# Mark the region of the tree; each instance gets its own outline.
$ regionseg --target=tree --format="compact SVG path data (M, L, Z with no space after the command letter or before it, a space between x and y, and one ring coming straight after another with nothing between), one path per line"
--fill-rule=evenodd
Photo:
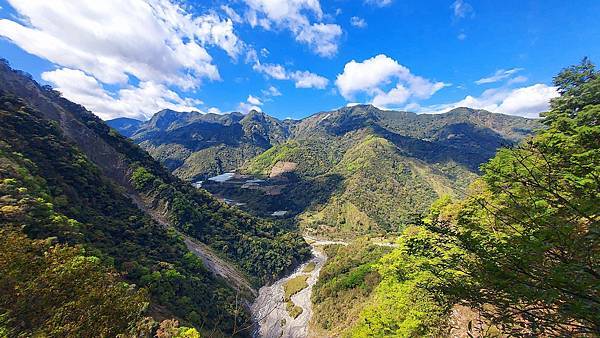
M51 240L33 240L9 226L4 226L0 231L0 332L5 331L7 335L81 337L110 337L127 331L129 326L140 320L148 304L146 292L124 283L115 271L105 267L96 257L84 255L81 248L58 244L53 244Z
M579 65L564 69L553 81L562 95L552 101L550 111L545 114L544 122L548 128L513 149L503 149L488 163L482 167L483 178L471 188L470 197L456 205L455 219L445 228L452 228L460 246L467 252L462 268L469 273L472 286L468 294L463 295L472 305L485 310L490 318L517 334L535 334L568 335L600 332L600 118L600 77L594 66L587 58Z

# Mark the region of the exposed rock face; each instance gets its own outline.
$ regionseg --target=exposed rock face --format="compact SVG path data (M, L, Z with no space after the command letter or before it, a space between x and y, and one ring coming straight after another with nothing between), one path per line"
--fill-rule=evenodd
M298 164L294 162L293 162L280 161L275 164L271 170L270 175L271 178L283 175L283 174L292 172L297 168Z

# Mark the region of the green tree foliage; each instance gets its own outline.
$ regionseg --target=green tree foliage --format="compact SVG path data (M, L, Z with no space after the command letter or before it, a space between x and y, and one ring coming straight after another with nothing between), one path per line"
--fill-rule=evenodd
M438 337L446 334L449 312L454 301L444 290L452 281L463 279L464 273L454 268L462 257L462 252L444 237L420 227L408 227L398 241L398 247L381 259L375 266L382 280L375 289L373 297L361 313L357 324L350 332L351 337Z
M217 254L225 256L238 265L256 282L274 278L310 255L309 247L298 233L255 218L225 205L206 192L197 190L173 176L147 153L109 127L96 116L81 106L67 100L48 87L41 86L24 73L12 70L4 59L0 63L0 169L4 177L15 180L19 189L33 182L36 199L42 198L40 214L31 214L25 219L13 219L9 221L24 227L25 234L34 239L56 237L60 243L81 244L90 254L115 267L130 282L148 288L151 300L150 314L174 317L204 330L231 332L234 327L247 327L249 311L236 309L236 292L226 282L209 271L189 251L179 233L152 219L159 216L178 230L213 247ZM22 199L2 199L1 205L9 215ZM50 212L74 220L74 225L57 225Z
M256 284L271 281L285 272L293 265L310 257L310 249L301 236L296 232L286 227L280 227L269 221L253 217L239 209L230 207L216 200L206 191L196 189L179 181L166 183L167 178L152 173L138 163L133 171L133 182L138 189L159 204L164 205L173 224L181 231L207 244L226 255L230 259L238 264L253 280Z
M347 246L333 245L325 247L328 260L321 270L318 281L313 288L312 301L314 305L313 326L317 336L333 336L342 332L353 326L359 316L361 310L368 304L373 291L382 279L375 266L378 260L384 255L389 252L390 248L373 245L366 239L361 238L351 243Z
M0 325L5 327L7 336L110 337L126 332L129 327L140 319L148 304L146 292L125 283L113 269L105 267L97 257L87 256L81 248L53 243L52 239L44 240L32 240L13 227L5 227L0 230L0 310L1 316Z
M567 68L558 75L555 81L561 96L553 100L543 122L547 127L514 148L500 150L494 158L482 167L482 177L470 186L465 199L457 201L445 196L434 203L421 226L407 228L398 241L399 246L376 263L375 267L381 279L368 299L356 323L348 326L348 336L395 336L402 337L447 335L454 305L462 305L483 316L485 332L516 336L596 336L600 330L600 230L598 222L600 206L600 75L586 58L579 66ZM324 289L317 288L315 295L318 299Z
M488 316L514 334L553 335L568 335L600 332L600 226L600 76L590 61L585 59L580 65L567 68L554 79L561 96L553 100L544 120L547 128L514 149L502 149L490 162L483 166L483 179L471 188L470 197L455 205L455 215L436 224L442 229L450 229L459 246L467 253L460 267L469 272L469 291L462 296L474 306L486 311Z
M158 329L156 333L156 338L201 338L200 333L196 329L187 327L180 327L178 320L163 320L160 324Z
M85 156L66 140L58 128L14 97L2 96L0 100L0 222L2 229L19 228L33 241L54 238L59 243L82 246L86 251L84 258L73 257L73 261L81 260L85 265L78 267L87 271L96 264L114 266L126 281L148 289L151 302L149 310L151 314L157 309L182 319L198 327L225 331L233 329L236 319L238 327L250 319L246 313L238 314L228 305L235 303L236 293L205 268L200 260L188 251L182 239L173 232L168 231L147 216L91 163ZM87 289L75 279L57 280L50 291L73 292ZM7 302L18 302L18 295L14 293L2 299ZM43 317L43 313L31 312L32 318L38 315ZM82 311L90 310L82 306ZM62 282L64 289L59 290ZM78 304L75 298L72 304Z

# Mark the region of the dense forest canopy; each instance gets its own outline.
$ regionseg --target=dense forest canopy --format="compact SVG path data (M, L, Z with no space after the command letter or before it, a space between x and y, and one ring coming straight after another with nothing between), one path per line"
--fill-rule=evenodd
M343 336L361 337L372 336L554 336L596 336L600 331L600 214L600 74L587 58L579 65L567 68L556 76L554 82L562 95L551 101L551 108L544 116L543 122L547 127L514 147L500 150L494 158L482 166L482 176L469 187L464 198L458 199L446 196L433 203L423 221L406 229L397 241L398 247L381 258L354 262L331 281L326 272L340 264L339 250L330 252L333 256L323 270L325 274L313 297L319 314L342 302L349 307L343 313L360 313L355 319L339 318L347 324L339 327L322 317L314 319L315 329L330 333L341 331ZM359 277L353 285L372 285L348 292L343 289L333 292L330 285L338 285L348 274ZM363 299L359 305L347 299ZM359 271L371 271L368 275Z
M25 236L32 240L32 256L48 254L48 261L40 260L41 267L27 272L25 266L3 262L3 303L1 313L6 330L27 335L74 326L79 331L90 317L82 317L77 325L60 309L91 300L63 297L47 304L47 317L57 322L43 322L44 316L28 322L29 328L19 322L20 313L31 312L36 303L22 297L19 288L25 287L34 292L41 274L46 273L46 263L51 264L54 245L64 245L66 258L90 263L71 273L76 275L88 270L99 282L81 289L81 295L99 293L101 288L115 287L114 293L107 292L107 299L98 299L99 313L120 299L133 299L130 317L117 307L97 324L111 330L99 335L112 336L136 324L134 318L140 314L162 320L174 318L183 325L193 326L205 333L247 335L251 322L246 303L254 297L247 291L236 289L231 282L216 275L187 245L191 241L206 243L206 250L236 271L249 286L257 286L275 278L309 256L308 246L292 226L277 226L266 220L258 219L218 201L205 191L200 191L175 178L145 152L110 128L84 108L65 99L50 88L40 86L24 73L12 70L4 60L0 67L0 180L1 193L0 206L2 226L11 236ZM20 254L8 246L3 248L7 258ZM64 291L71 291L68 282Z
M587 57L580 64L564 69L553 80L561 96L553 99L535 134L499 151L475 173L462 167L463 172L397 149L421 151L423 143L407 141L371 128L348 131L335 123L345 119L353 121L372 118L377 112L368 107L345 111L325 126L307 124L320 132L349 132L347 139L322 134L318 140L292 140L268 150L251 162L247 170L265 171L275 162L306 157L307 170L298 174L297 196L318 192L328 195L327 175L346 179L343 193L335 195L328 206L308 216L319 223L335 218L341 232L358 233L387 219L400 234L393 248L366 238L322 248L329 257L311 294L315 315L310 325L315 334L355 337L480 336L596 336L600 330L600 73ZM252 320L242 302L251 300L215 274L186 245L185 238L207 244L257 286L276 279L311 253L292 222L272 222L223 204L204 190L196 189L170 174L147 154L79 106L3 65L0 103L0 336L186 337L248 335ZM407 205L387 202L374 192L388 189L400 197L408 189L422 192L418 201L427 212L406 217L391 217L387 210ZM91 140L107 145L125 164L124 182L116 165L101 161L89 151ZM53 112L69 118L86 133L74 134L73 127L52 116ZM449 176L472 173L463 183L449 182ZM379 177L393 185L380 184L371 174L386 169ZM386 120L387 129L401 128L397 120ZM356 182L367 182L368 188L357 186ZM294 293L305 287L306 277ZM314 181L302 181L302 174Z

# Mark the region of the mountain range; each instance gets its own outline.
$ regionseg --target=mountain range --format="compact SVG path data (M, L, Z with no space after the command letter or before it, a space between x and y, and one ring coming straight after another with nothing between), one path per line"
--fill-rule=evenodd
M261 112L252 111L246 115L233 113L219 115L163 110L145 122L134 123L119 118L106 123L139 144L180 178L191 181L204 180L208 177L232 171L267 179L257 189L206 182L204 187L215 194L238 202L261 217L284 210L288 216L296 216L302 228L325 236L342 237L369 234L388 234L398 232L407 224L419 218L434 200L444 195L459 195L478 174L479 166L493 156L500 147L510 147L542 126L535 120L467 108L458 108L443 114L418 114L402 111L382 110L370 105L358 105L331 111L321 112L300 120L280 120Z
M108 284L101 285L102 278L74 285L65 274L55 266L46 272L45 279L28 282L28 278L39 278L32 262L51 257L51 252L30 250L30 258L23 261L24 240L17 246L3 245L1 268L11 272L0 277L3 290L8 301L0 303L3 315L2 323L14 323L14 330L40 336L57 335L57 326L61 328L59 336L114 336L134 327L147 324L141 316L151 316L157 320L173 318L216 336L247 335L251 323L248 305L256 294L256 288L277 278L310 256L310 249L297 231L253 216L220 202L205 191L196 189L174 176L139 147L113 130L85 108L64 98L50 87L38 85L28 74L12 69L4 59L0 65L0 205L2 220L2 240L25 235L36 245L83 250L85 256L76 256L73 264L65 267L71 275L78 273L82 259L94 264L94 276L103 276L118 283L129 282L121 298L111 299ZM104 302L127 304L126 294L139 289L139 307L126 311ZM73 315L78 325L64 326L61 315ZM93 305L81 305L86 314L77 315L72 305L86 301ZM100 295L93 299L83 298L96 292ZM89 317L97 310L102 319ZM35 312L30 307L32 303L39 304ZM43 298L44 290L55 290ZM69 331L69 327L86 331Z
M185 180L195 180L212 176L236 169L245 163L249 159L278 144L289 138L291 124L286 121L280 121L265 114L254 111L246 115L239 113L221 114L202 114L194 112L177 112L170 110L162 110L154 115L150 120L143 122L125 118L120 118L106 122L125 136L130 137L175 174Z

